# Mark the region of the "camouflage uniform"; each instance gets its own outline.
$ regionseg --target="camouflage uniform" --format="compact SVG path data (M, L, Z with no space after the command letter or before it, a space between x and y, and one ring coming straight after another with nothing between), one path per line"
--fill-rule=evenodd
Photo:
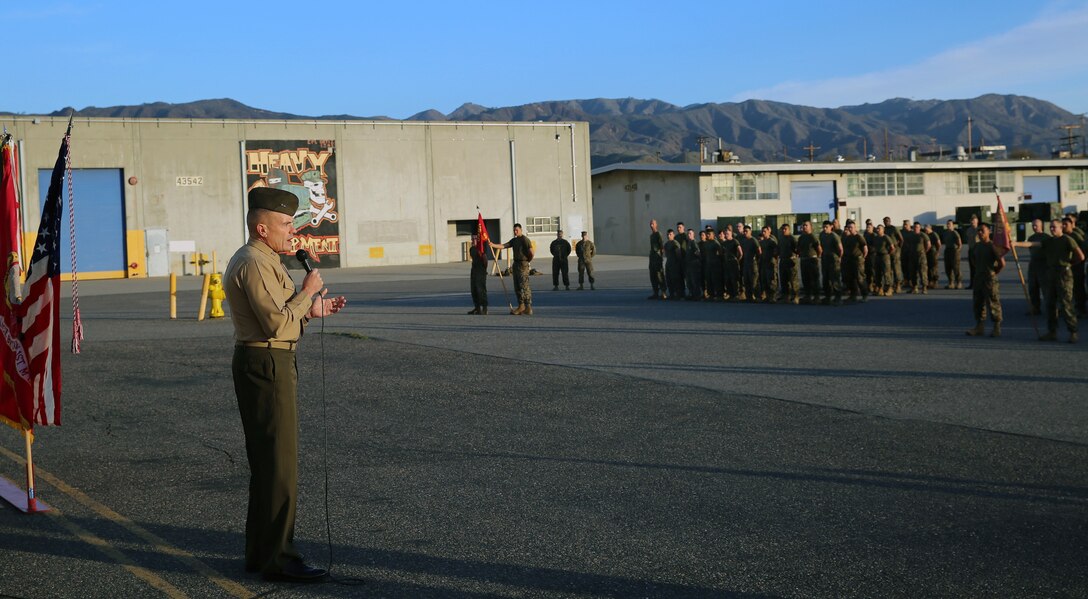
M704 280L706 284L706 291L710 298L715 299L722 299L724 292L723 272L722 261L722 245L715 239L708 239L703 245L703 252Z
M743 252L742 267L742 277L747 301L757 301L760 292L759 283L758 260L758 241L753 237L742 237L740 241Z
M683 253L682 249L678 241L674 239L666 242L663 247L666 260L665 265L665 271L669 297L671 299L679 299L684 297Z
M724 287L725 293L732 299L737 299L739 295L740 281L740 261L738 257L738 252L740 245L737 239L733 238L720 242L723 249L722 263Z
M898 289L904 282L904 274L902 266L903 242L903 233L892 225L885 225L885 234L892 239L895 245L895 252L891 253L891 261L892 267L891 272L893 279L893 288Z
M939 254L942 244L938 234L934 231L924 232L924 234L928 236L931 244L929 249L926 254L928 270L927 275L928 284L930 288L935 288L939 280L939 267L938 262Z
M972 281L973 299L973 311L976 322L984 322L989 308L991 320L995 323L1000 323L1002 319L1002 310L1000 300L1000 290L996 272L998 257L991 242L982 243L976 242L974 247L970 252L970 259L974 267L974 277Z
M685 278L687 285L687 299L692 300L702 299L703 295L702 282L702 261L697 240L689 240L686 245L684 265Z
M1085 276L1085 269L1082 265L1078 265L1072 269L1073 283L1073 300L1076 311L1079 315L1085 313L1086 301ZM1083 249L1086 248L1086 237L1084 231L1075 225L1069 234L1076 242L1077 246Z
M843 285L851 300L855 299L860 294L863 300L869 295L869 287L865 280L865 271L864 266L865 260L864 251L867 246L865 238L859 234L843 236L842 241L843 248L842 269Z
M664 242L660 232L654 231L650 236L649 271L652 288L654 297L663 297L666 289L666 282L664 268L664 259L663 254Z
M760 263L760 285L765 297L765 301L772 303L776 302L776 297L778 286L778 267L779 263L778 252L778 240L772 235L769 239L760 239L759 244L762 251L759 261Z
M519 303L530 307L532 300L532 295L529 281L530 263L533 256L531 242L525 234L513 238L502 247L512 249L513 257L512 277L514 286L514 291Z
M779 280L784 301L791 302L796 302L798 298L798 262L796 254L797 240L793 235L784 235L780 233L778 238L779 260Z
M1063 235L1059 237L1047 237L1041 241L1047 272L1044 283L1045 312L1046 310L1048 334L1056 333L1059 316L1064 320L1070 333L1076 333L1078 328L1077 313L1074 306L1073 271L1072 258L1076 255L1077 243L1070 235Z
M810 233L803 233L798 238L798 253L800 258L802 294L806 301L814 302L818 299L820 292L820 265L817 250L819 243L815 235Z
M948 288L953 289L958 288L962 286L961 266L960 261L962 242L958 232L954 230L950 231L946 229L943 234L944 236L943 241L945 270L948 281Z
M842 249L840 236L833 232L821 232L820 237L820 242L823 249L821 260L821 275L823 282L823 294L825 303L830 301L841 302L842 290L841 269Z
M892 262L895 250L895 240L885 235L877 235L870 252L876 256L874 263L875 269L873 276L876 281L878 292L885 294L890 294L895 284Z
M1047 233L1040 232L1033 234L1027 238L1026 242L1039 242L1041 246L1029 248L1030 257L1027 280L1031 313L1042 314L1042 289L1047 286L1048 266L1047 257L1042 246L1043 241L1051 237ZM1072 288L1070 283L1070 292Z

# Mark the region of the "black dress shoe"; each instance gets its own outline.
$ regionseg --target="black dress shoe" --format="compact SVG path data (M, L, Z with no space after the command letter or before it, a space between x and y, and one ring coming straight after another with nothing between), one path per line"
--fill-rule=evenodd
M309 583L320 582L328 576L328 572L324 569L310 567L300 560L292 560L287 563L280 572L266 572L263 576L264 580L303 583Z

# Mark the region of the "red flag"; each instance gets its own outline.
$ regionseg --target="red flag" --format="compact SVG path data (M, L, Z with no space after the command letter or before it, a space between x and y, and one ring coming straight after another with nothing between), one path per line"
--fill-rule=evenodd
M997 211L1000 217L994 219L994 226L993 245L999 257L1003 256L1012 249L1010 228L1006 213L1000 198L998 195L997 200Z
M20 430L31 430L32 425L25 416L29 411L29 365L21 338L21 330L18 312L21 283L21 267L17 245L19 237L19 222L14 183L14 162L9 139L5 139L0 154L0 251L3 285L3 298L0 304L0 368L2 375L0 382L0 421Z
M476 247L480 256L486 256L485 251L490 241L486 228L482 213L478 212L478 220L476 234L477 234Z
M63 208L62 192L67 168L71 124L64 138L51 177L33 253L28 270L26 296L20 306L24 345L29 362L31 379L30 412L27 417L33 424L60 425L61 407L60 333L59 328L60 256L61 219Z

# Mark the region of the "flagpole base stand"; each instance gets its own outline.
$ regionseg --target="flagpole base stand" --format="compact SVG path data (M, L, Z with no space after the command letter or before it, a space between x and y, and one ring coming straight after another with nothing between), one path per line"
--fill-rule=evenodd
M0 476L0 497L21 511L30 514L49 511L51 508L46 504L36 498L28 498L27 491L23 489L5 477Z

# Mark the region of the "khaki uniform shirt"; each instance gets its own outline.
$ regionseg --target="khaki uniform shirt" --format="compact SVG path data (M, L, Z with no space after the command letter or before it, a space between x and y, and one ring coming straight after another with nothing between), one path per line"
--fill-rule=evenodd
M224 290L229 304L237 342L268 341L297 341L301 335L303 325L310 319L306 316L312 304L311 298L296 293L294 283L278 254L262 241L252 238L237 251L228 264L223 277Z

